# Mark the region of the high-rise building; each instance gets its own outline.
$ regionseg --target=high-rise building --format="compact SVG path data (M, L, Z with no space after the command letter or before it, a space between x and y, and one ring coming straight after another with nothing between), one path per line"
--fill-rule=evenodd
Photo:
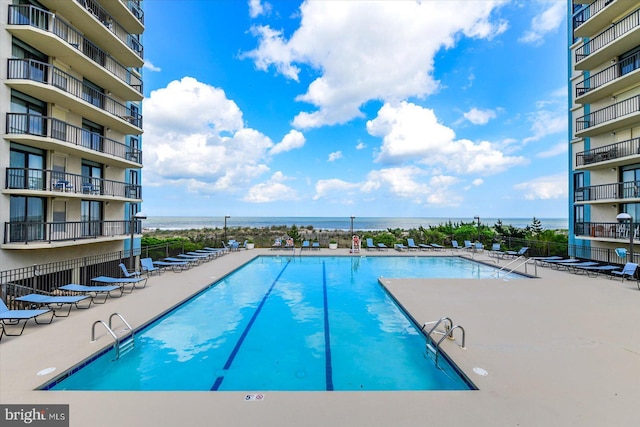
M139 246L140 222L135 216L142 202L141 181L142 155L141 145L143 84L141 74L143 63L143 11L139 0L0 0L0 113L1 121L0 158L0 271L120 251L128 252L132 241Z
M569 233L572 255L612 262L622 262L618 259L610 259L616 247L628 249L632 239L640 244L640 0L569 0L569 77Z

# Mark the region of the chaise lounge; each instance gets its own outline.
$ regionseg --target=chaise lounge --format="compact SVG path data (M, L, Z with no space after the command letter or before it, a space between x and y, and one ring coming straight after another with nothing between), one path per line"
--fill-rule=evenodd
M79 309L86 309L90 307L92 301L91 297L87 295L67 296L52 296L34 293L15 298L16 301L25 302L31 304L35 309L35 307L39 308L43 306L46 306L54 311L54 316L59 317L68 317L70 313L72 306L74 306ZM61 310L64 306L68 306L68 310L59 314L58 310ZM88 300L88 305L84 306L80 306L79 303L85 300Z
M74 293L78 293L85 294L91 297L93 304L104 304L108 297L114 297L111 292L118 290L120 291L120 294L115 297L120 297L123 293L123 285L88 286L84 285L74 284L69 284L58 287L58 289L67 292ZM97 297L100 294L104 294L104 299L100 301Z
M52 322L54 315L53 310L49 309L21 310L10 310L6 305L2 299L0 299L0 320L2 323L4 334L8 336L18 336L22 334L29 319L33 319L38 324L49 324ZM19 333L9 333L7 326L19 326L21 321L24 321ZM38 317L47 313L51 313L51 317L47 323L46 321L40 322L38 321Z

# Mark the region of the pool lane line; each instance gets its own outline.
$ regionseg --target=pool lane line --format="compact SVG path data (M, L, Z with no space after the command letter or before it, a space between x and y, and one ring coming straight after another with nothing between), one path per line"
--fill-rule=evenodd
M330 331L328 312L328 298L326 274L326 268L325 261L323 261L323 297L324 319L325 348L325 365L326 387L327 391L333 391L334 389L332 377L332 363L331 354Z
M274 280L272 284L264 296L251 318L237 342L223 368L225 371L229 369L247 335L270 294L283 273L291 261L289 259L280 272ZM218 390L224 378L224 375L217 377L213 385L210 390L214 392Z

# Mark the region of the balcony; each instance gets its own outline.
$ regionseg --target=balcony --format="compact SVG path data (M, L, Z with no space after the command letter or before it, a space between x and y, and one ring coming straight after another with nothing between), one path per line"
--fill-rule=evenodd
M574 37L587 37L595 33L600 29L604 27L609 26L612 21L623 13L628 9L629 3L623 0L595 0L585 9L579 14L575 16L573 21Z
M617 129L628 127L637 124L640 119L640 95L637 95L586 115L576 119L575 132L575 137L588 137L613 131Z
M575 189L574 194L574 202L595 202L602 201L609 202L619 200L640 198L640 181L633 181L629 182L623 182L607 184L588 186Z
M38 61L26 59L8 59L7 85L29 95L47 102L54 103L79 114L88 119L105 126L119 130L122 134L142 134L142 116L137 112L104 93L97 90L69 74L51 65Z
M591 39L576 50L575 55L575 68L581 70L589 70L622 54L637 46L640 35L640 9L638 9Z
M70 196L98 199L103 197L141 200L141 186L117 181L50 170L8 167L6 171L6 188L12 194L24 194L26 190L30 192L42 192L55 193L47 195L61 196L65 197Z
M124 27L93 0L68 1L50 0L44 2L57 12L54 16L61 16L69 22L73 22L78 31L86 37L106 49L121 62L130 67L141 67L143 63L143 48L137 35L129 33ZM37 24L45 25L44 21ZM35 8L43 13L42 9Z
M95 221L57 222L41 222L37 221L17 222L4 222L4 244L50 244L57 242L69 242L75 245L84 240L94 241L99 239L106 240L112 240L117 236L131 236L131 223L127 220L108 221L97 220ZM136 221L134 225L134 233L139 235L142 229L141 221Z
M640 84L640 52L639 52L591 76L576 84L575 94L577 103L586 104L612 96L616 93L626 88Z
M52 13L30 6L20 5L9 6L9 17L8 24L14 26L7 29L24 41L39 49L48 56L59 58L78 72L84 75L91 75L91 80L102 87L108 88L120 98L130 100L141 100L143 95L143 85L142 80L108 53L101 49L88 39L83 36L79 31Z
M604 222L574 222L574 234L577 236L586 236L614 242L621 240L627 242L629 241L629 225L627 224ZM638 238L638 227L640 224L634 222L634 240Z
M117 165L124 168L131 167L139 167L142 163L142 151L138 149L101 135L69 124L60 120L50 117L29 114L15 113L7 113L6 128L7 136L14 141L19 142L23 141L31 145L44 149L52 149L51 144L55 144L60 141L68 144L58 144L60 148L68 150L71 145L83 151L83 157L92 160L102 163L106 161L113 165Z
M602 167L610 167L615 164L615 160L620 159L625 159L629 156L636 156L640 155L640 137L631 139L585 151L576 154L576 168L593 165L602 164ZM605 165L601 163L606 162Z

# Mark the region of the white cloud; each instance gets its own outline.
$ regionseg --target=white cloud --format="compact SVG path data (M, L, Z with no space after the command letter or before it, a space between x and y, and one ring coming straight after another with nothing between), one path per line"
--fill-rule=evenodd
M546 0L544 1L538 1L541 9L546 6L541 13L537 15L532 19L530 28L519 40L520 42L538 45L542 44L544 36L548 33L558 30L566 16L566 2L554 0Z
M457 173L495 174L514 166L527 163L526 158L506 156L487 140L476 143L465 139L456 140L453 130L439 123L433 111L411 103L402 102L396 105L385 104L379 111L376 118L367 122L367 131L373 136L380 137L384 140L376 159L377 162L388 164L398 164L406 162L416 162L441 168Z
M549 135L552 135L558 133L566 133L568 130L568 120L566 110L562 110L560 106L556 104L556 108L552 110L550 109L541 109L529 115L529 119L532 123L531 130L533 135L522 140L525 144L530 142L537 141Z
M265 203L277 201L286 201L297 200L299 197L294 189L284 184L283 181L289 180L278 170L267 182L258 184L253 186L249 189L247 194L242 200L253 203Z
M287 40L282 32L265 26L253 27L252 32L258 39L258 46L255 50L245 53L244 57L251 58L259 69L266 70L272 66L284 76L297 81L301 70L297 64L310 66L321 73L296 100L314 105L315 111L298 113L294 120L294 126L304 128L343 123L361 115L360 106L369 100L393 101L410 97L425 97L438 89L438 83L433 77L434 57L440 50L452 47L460 37L490 38L506 30L506 23L492 21L491 14L505 0L467 1L462 8L459 2L417 2L305 1L300 8L300 26Z
M189 76L179 81L173 81L164 88L153 91L143 102L145 117L144 152L145 160L145 184L169 186L183 185L190 191L201 193L213 193L219 191L237 191L270 169L267 164L268 152L273 146L273 142L259 131L243 127L242 113L234 102L226 98L224 91L197 81Z
M365 148L366 148L366 146L363 142L359 142L356 146L356 150L361 150Z
M154 72L160 72L161 70L161 68L157 67L152 64L150 60L146 59L145 58L143 68L146 70Z
M513 186L514 189L524 193L524 198L528 200L547 199L558 199L562 198L566 199L568 195L568 187L566 174L557 174L555 175L540 177L527 182L520 183Z
M291 130L283 139L281 142L277 144L270 150L270 154L274 155L303 147L305 143L305 139L304 135L300 132L296 130Z
M566 154L568 150L568 146L567 142L559 142L547 150L541 152L536 155L536 157L541 158L546 158L553 157Z
M329 154L328 158L328 162L332 162L337 160L343 158L343 154L342 151L337 151Z
M480 110L476 108L473 108L469 111L464 113L464 118L470 122L477 125L483 125L488 123L492 119L496 118L496 112L490 109L484 110Z
M249 14L251 18L255 18L262 15L268 14L271 10L272 7L270 3L266 2L263 3L262 0L249 0L248 5L249 3Z
M472 185L477 186L479 186L483 184L485 182L481 179L479 178L477 179L476 179L472 181Z
M351 183L338 179L328 179L326 180L320 180L316 183L315 190L315 195L313 196L313 200L336 197L337 193L341 195L345 194L348 196L356 191L360 186L359 184Z

